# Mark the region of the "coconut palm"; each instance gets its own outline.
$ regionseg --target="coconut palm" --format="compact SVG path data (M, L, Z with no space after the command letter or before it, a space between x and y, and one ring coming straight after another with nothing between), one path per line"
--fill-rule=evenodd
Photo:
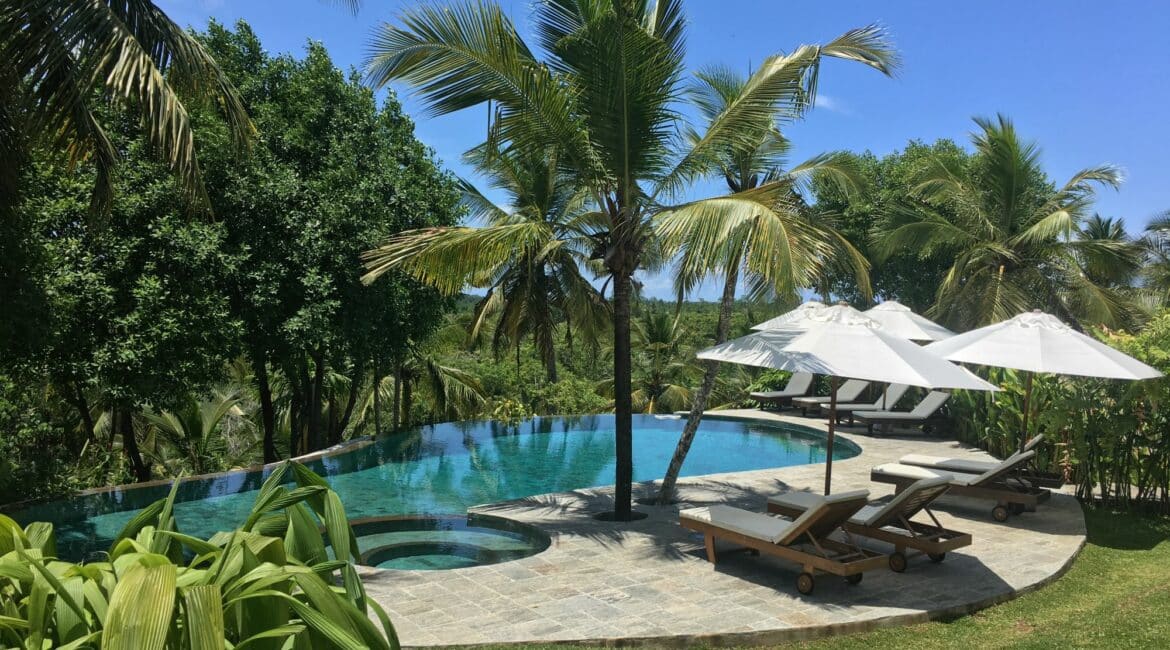
M928 313L957 328L966 329L1000 321L1026 310L1041 308L1074 323L1097 323L1117 327L1132 316L1132 306L1122 293L1100 283L1084 271L1084 259L1130 268L1135 262L1133 246L1128 242L1088 235L1084 229L1096 186L1119 187L1122 178L1117 168L1106 165L1080 170L1060 187L1051 186L1042 170L1037 145L1020 139L1010 120L1000 114L995 120L976 118L979 131L972 136L976 152L969 169L939 159L926 170L914 192L922 202L897 208L890 214L877 237L877 254L885 256L898 249L951 252L955 259L938 290L936 303ZM954 208L951 218L929 208L945 203Z
M794 300L799 288L811 286L827 265L842 263L852 268L863 291L869 293L867 264L861 254L840 234L827 225L810 222L800 191L802 185L816 174L839 184L850 194L857 184L851 155L823 154L786 170L790 145L777 123L792 116L782 112L772 116L761 116L752 135L712 151L708 172L725 178L730 194L753 190L763 184L789 184L790 192L769 209L734 213L698 210L662 213L656 226L668 250L680 251L674 283L680 301L701 281L710 276L722 277L723 287L714 343L726 341L741 271L756 292L765 291ZM750 79L726 67L712 67L699 72L689 95L710 130L748 91ZM717 379L720 363L707 360L701 384L691 404L690 415L660 488L659 501L666 504L673 496L674 487ZM876 48L864 62L889 75L897 62L892 53ZM698 131L690 129L686 135L693 147L704 139ZM821 51L823 56L835 57L843 54L832 43ZM846 58L852 58L853 50L846 50Z
M1146 289L1153 293L1157 301L1163 305L1170 304L1170 211L1156 217L1150 221L1141 240L1145 256L1145 264L1142 270L1143 283Z
M504 150L557 152L557 165L589 194L596 222L602 224L593 256L604 265L613 294L616 468L615 516L628 520L631 512L632 454L630 312L634 275L653 246L652 219L661 207L658 199L686 182L696 169L705 169L712 152L740 139L764 115L775 115L778 107L796 112L804 107L823 49L805 45L788 54L769 57L754 75L740 101L689 150L680 152L676 138L684 73L685 23L681 0L550 0L534 4L533 30L545 56L540 60L497 3L464 2L441 7L426 5L405 12L399 25L384 24L373 37L368 71L375 86L403 80L415 88L433 114L443 114L492 101L495 112L488 139ZM468 235L469 245L462 249L482 260L504 260L523 245L545 236L531 224L509 225ZM772 205L787 188L764 186L713 202L697 201L683 209L749 210ZM882 40L882 30L871 28L852 32L837 43L843 52L852 44L857 59L865 59ZM374 251L368 259L368 281L401 262L399 250ZM462 286L462 279L440 280L453 292Z
M174 172L193 205L206 208L207 204L188 111L181 97L215 103L226 117L237 142L245 143L253 128L240 99L214 60L193 36L174 23L152 2L145 0L122 1L29 0L0 3L0 158L0 197L11 208L18 173L29 147L40 143L26 140L29 134L45 134L49 146L65 155L70 165L92 160L97 174L92 203L101 210L109 206L113 190L112 171L120 156L98 116L103 105L127 106L141 119L145 136Z
M558 168L556 151L503 152L484 146L472 150L466 157L496 190L506 192L510 204L505 208L496 205L470 183L462 180L462 201L472 218L485 224L483 229L460 227L408 231L396 236L382 249L403 256L402 268L425 281L440 276L488 290L476 307L469 334L477 342L489 328L495 353L530 336L545 366L548 382L557 381L556 329L559 323L591 337L608 323L607 305L599 292L582 273L592 250L590 214L584 210L587 196L576 189L571 178ZM495 229L506 231L513 225L528 234L508 258L491 260L475 255L476 235Z
M677 319L664 310L650 308L633 321L633 337L636 344L635 367L632 383L633 388L632 401L634 412L647 413L670 413L689 407L693 392L687 386L698 373L697 367L686 359L683 350L682 340L686 333ZM598 385L598 392L608 397L614 397L612 380L605 380Z
M151 426L143 450L172 476L176 476L186 470L199 474L222 469L218 464L224 460L249 461L256 442L255 435L249 436L250 442L240 455L229 455L229 442L225 429L230 421L235 420L247 427L248 415L241 407L242 396L233 391L217 390L207 400L191 396L179 408L158 413L144 413L144 417ZM170 456L171 448L179 453L177 458Z

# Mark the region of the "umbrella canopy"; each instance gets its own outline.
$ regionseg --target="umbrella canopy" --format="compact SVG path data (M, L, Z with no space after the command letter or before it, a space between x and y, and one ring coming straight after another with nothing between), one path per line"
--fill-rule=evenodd
M914 341L938 341L955 336L954 332L914 312L909 308L896 301L887 300L864 312L864 315L880 323L884 331L895 336Z
M994 386L963 369L927 351L913 342L883 332L880 325L847 306L823 307L808 317L815 326L809 328L763 331L735 339L699 352L698 358L757 366L830 375L832 384L826 458L825 494L830 494L833 449L836 415L836 383L838 377L906 384L930 388L954 388L976 390L997 390Z
M836 306L823 308L808 320L817 326L806 329L767 330L747 335L701 351L697 354L699 358L793 371L924 387L978 390L997 390L994 386L977 377L972 373L905 339L887 333L875 322L848 307Z
M1037 310L1020 314L1006 321L981 328L926 346L926 350L952 361L1021 370L1026 372L1022 426L1019 443L1021 451L1029 436L1028 427L1032 409L1031 398L1034 373L1049 373L1102 378L1136 380L1161 377L1163 373L1093 338L1076 331L1052 315Z
M753 330L762 330L783 329L806 326L810 315L826 308L824 303L810 299L797 307L776 317L752 327Z
M1037 372L1104 378L1136 380L1160 377L1163 373L1091 337L1077 331L1050 314L1036 311L1021 314L1006 321L978 329L926 346L926 350L952 361Z

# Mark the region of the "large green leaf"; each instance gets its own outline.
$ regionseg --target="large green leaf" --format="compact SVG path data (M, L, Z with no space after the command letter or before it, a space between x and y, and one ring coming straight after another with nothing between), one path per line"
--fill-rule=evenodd
M102 641L102 650L164 650L175 607L176 577L176 566L169 564L135 564L122 575L111 596Z
M221 591L219 585L209 584L187 588L183 592L183 600L185 611L185 623L190 650L223 650L225 646L225 630L221 599Z

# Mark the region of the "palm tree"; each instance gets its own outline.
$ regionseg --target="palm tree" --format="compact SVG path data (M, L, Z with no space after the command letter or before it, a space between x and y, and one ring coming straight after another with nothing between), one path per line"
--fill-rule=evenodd
M1170 211L1156 217L1150 221L1141 240L1145 256L1145 264L1142 270L1142 275L1145 288L1153 293L1158 303L1170 305Z
M668 249L681 251L674 282L680 300L708 275L723 276L723 287L714 343L723 343L727 337L741 270L753 288L794 298L799 288L813 285L815 277L839 255L852 268L864 292L869 290L865 259L844 237L829 227L809 221L798 187L817 173L840 184L850 193L856 184L851 155L838 154L819 155L784 172L791 143L781 134L777 120L792 118L788 113L760 117L752 134L712 152L709 172L724 177L731 195L753 190L762 184L790 184L789 194L769 209L729 213L690 211L664 213L657 226ZM751 80L725 67L712 67L699 72L690 94L709 131L741 100ZM658 501L665 504L672 499L677 478L692 443L718 375L719 362L706 361L702 382L691 404L689 417L659 491ZM898 62L885 43L873 42L866 57L858 59L849 35L840 39L850 47L842 50L833 42L821 49L822 56L856 59L890 75ZM704 139L697 131L689 130L687 136L694 147Z
M424 281L447 281L462 288L464 282L488 290L476 307L469 334L474 342L490 327L493 349L497 354L510 343L516 345L529 334L544 364L549 383L557 382L556 328L560 322L586 336L593 336L608 323L608 309L602 296L582 273L595 242L590 238L590 214L583 209L588 196L576 190L570 177L558 168L556 151L502 152L481 145L466 156L495 189L504 191L509 197L509 208L498 207L467 181L462 181L463 203L472 218L487 224L484 228L436 228L408 231L395 236L380 251L401 256L400 267ZM512 254L503 259L489 259L475 254L479 234L496 229L504 233L514 226L528 235Z
M1040 165L1037 145L1020 140L1010 120L1001 115L995 120L976 118L980 130L972 137L976 152L969 169L939 159L926 170L914 193L920 202L899 207L889 214L876 242L879 256L901 249L929 252L950 251L955 260L938 289L936 303L928 313L961 330L993 323L1033 308L1042 308L1074 323L1122 324L1131 316L1132 306L1118 290L1101 284L1087 273L1082 262L1088 259L1129 268L1136 264L1131 243L1085 233L1086 214L1094 196L1094 186L1119 187L1122 178L1118 169L1105 165L1081 170L1060 187L1051 186ZM930 208L945 203L953 208L953 217L946 217Z
M113 190L113 170L119 156L99 117L102 106L113 105L129 108L141 119L147 140L173 170L193 206L208 208L188 111L180 96L214 102L226 117L238 144L246 142L254 130L240 99L217 64L194 37L170 20L153 2L145 0L122 1L32 0L0 3L0 155L0 211L14 206L18 175L29 147L42 143L28 140L30 134L45 134L49 146L65 155L71 166L91 159L97 172L92 204L100 210L109 207Z
M630 312L634 277L653 241L652 219L660 208L659 197L684 184L696 169L706 169L710 153L740 139L763 115L774 116L778 107L799 111L815 82L821 47L803 46L790 53L767 58L741 97L690 151L679 151L676 139L684 74L685 24L681 0L550 0L534 4L533 30L546 58L540 60L497 3L464 2L442 7L423 5L405 13L399 26L385 24L374 36L368 68L371 81L378 87L399 79L415 87L434 115L447 113L492 101L496 114L488 138L502 149L524 152L556 150L558 166L589 194L595 222L601 224L593 257L604 265L612 291L616 438L615 518L631 517L632 450ZM481 260L500 261L539 236L528 224L487 228L467 237L475 242L463 249ZM684 209L743 210L772 205L787 188L765 186L714 202L698 201ZM395 266L401 257L394 249L371 253L367 281ZM861 59L882 31L872 28L849 33Z
M247 423L247 415L240 407L243 398L235 392L219 390L206 400L190 396L178 409L157 413L145 413L144 417L152 427L145 446L149 454L173 476L177 476L185 468L197 474L218 470L220 461L231 457L246 461L251 454L229 455L229 440L224 430L232 419ZM180 458L169 458L168 447L178 451ZM256 443L255 436L251 436L251 442Z
M672 413L680 409L687 408L691 401L692 392L687 386L691 378L697 374L695 366L687 362L683 356L682 340L686 333L677 319L662 309L648 309L633 322L633 336L637 346L635 370L632 382L633 389L632 402L634 411L642 413ZM598 392L608 397L613 397L613 380L607 380L599 383Z

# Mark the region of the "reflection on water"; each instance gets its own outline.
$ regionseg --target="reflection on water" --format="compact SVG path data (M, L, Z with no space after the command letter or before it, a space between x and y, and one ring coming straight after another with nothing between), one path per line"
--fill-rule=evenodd
M352 451L307 463L311 469L327 477L353 518L415 513L463 513L469 506L545 493L612 484L614 471L614 417L605 415L570 418L536 418L515 425L492 421L439 424L398 434ZM684 476L770 468L824 462L826 441L819 433L793 427L704 419L682 472ZM156 486L90 495L35 506L14 515L19 521L49 520L57 526L59 551L64 558L81 559L91 552L105 550L111 537L141 508L166 495L168 486ZM237 472L223 476L185 482L179 489L176 515L181 531L203 537L238 526L246 517L265 474L259 472ZM634 416L634 480L660 478L669 463L684 420ZM833 452L836 459L854 457L860 450L850 442L839 438Z

